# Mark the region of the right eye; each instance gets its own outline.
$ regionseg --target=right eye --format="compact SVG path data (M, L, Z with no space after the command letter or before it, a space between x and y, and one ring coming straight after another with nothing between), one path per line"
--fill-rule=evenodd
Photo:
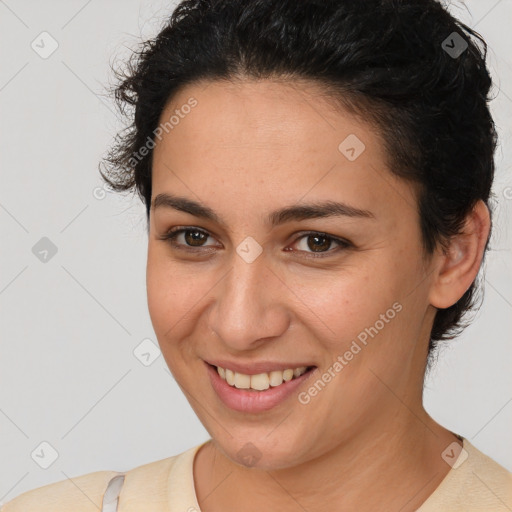
M198 252L203 247L212 247L210 246L206 246L202 243L211 235L207 232L201 229L193 227L175 227L166 232L163 236L159 237L159 239L168 241L170 246L178 250L183 250L189 252ZM176 243L176 239L183 234L183 243Z

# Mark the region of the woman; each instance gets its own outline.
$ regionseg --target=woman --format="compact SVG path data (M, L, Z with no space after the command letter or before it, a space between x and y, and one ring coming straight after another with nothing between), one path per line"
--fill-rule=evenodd
M104 470L29 491L4 506L2 511L192 511L213 512L237 510L478 511L512 510L512 474L428 415L422 404L423 381L439 341L454 338L475 298L477 277L491 234L490 192L493 180L496 133L487 103L491 80L485 65L485 42L433 0L397 1L385 0L186 0L177 7L168 25L136 55L115 94L121 106L135 107L132 129L120 136L101 174L116 191L136 189L146 206L148 225L147 293L150 315L165 361L212 439L181 454L120 473Z

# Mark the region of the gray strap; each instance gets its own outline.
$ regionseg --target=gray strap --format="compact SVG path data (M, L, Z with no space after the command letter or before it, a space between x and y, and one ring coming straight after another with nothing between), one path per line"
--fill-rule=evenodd
M124 482L125 476L123 473L112 478L109 482L103 497L103 500L101 512L118 512L118 506L119 496Z

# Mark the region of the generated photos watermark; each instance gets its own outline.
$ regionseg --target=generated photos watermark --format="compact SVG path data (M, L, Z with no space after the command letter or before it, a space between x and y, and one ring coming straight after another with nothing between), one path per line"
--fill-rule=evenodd
M303 391L298 394L298 400L301 404L306 405L325 388L327 384L333 380L349 363L358 354L367 346L369 336L373 339L403 308L399 302L395 302L385 313L381 314L379 319L375 322L373 326L366 328L358 334L357 339L353 340L349 348L342 355L338 355L333 364L323 372L321 376L309 387L307 391Z
M170 116L166 122L160 123L156 129L152 132L154 137L148 136L145 144L136 152L134 152L128 162L131 167L135 167L142 159L148 155L150 151L156 146L155 138L161 141L164 132L168 133L172 130L190 113L192 109L198 105L197 99L193 97L190 97L185 104L181 105L180 109L175 109L174 114Z

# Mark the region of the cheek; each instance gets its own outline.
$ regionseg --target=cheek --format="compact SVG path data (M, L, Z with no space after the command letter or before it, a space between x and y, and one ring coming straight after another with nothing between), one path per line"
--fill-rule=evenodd
M150 247L148 253L146 273L147 303L152 325L162 352L167 361L170 368L175 366L178 360L193 358L193 350L199 338L210 334L207 328L205 312L211 304L212 298L215 292L215 286L219 279L218 273L198 263L191 262L186 264L174 261L164 249Z
M358 267L344 268L323 277L318 274L304 277L288 282L289 288L293 291L291 297L309 318L308 324L318 326L317 336L331 345L333 349L340 349L366 327L372 324L393 305L399 295L396 291L397 285L384 277L384 270L369 264ZM306 308L301 308L301 304L305 304Z
M173 263L162 251L149 248L146 273L146 282L148 309L155 332L161 345L163 341L175 337L177 332L187 323L187 314L193 312L193 305L198 301L199 289L197 280L180 266Z
M410 292L410 283L414 281L415 269L402 260L400 265L391 253L387 256L381 253L365 265L342 270L338 275L332 275L323 282L314 281L297 287L297 295L309 306L312 325L318 326L313 335L315 339L321 340L332 361L343 355L348 362L345 374L359 373L361 367L389 364L391 353L396 360L408 357L408 351L404 339L414 339L415 333L407 330L414 325L406 319L415 316L418 305L412 295L407 296Z
M151 319L157 335L162 328L161 324L165 318L170 305L176 301L176 287L172 287L170 281L168 273L165 270L165 266L154 250L149 249L148 256L146 274L146 284L148 307Z
M190 346L187 342L188 337L193 331L197 321L194 317L194 303L197 307L198 298L190 290L198 289L194 285L194 280L175 265L170 264L168 258L148 257L146 276L148 310L153 328L163 357L168 367L176 380L182 384L186 379L188 362L190 358Z

